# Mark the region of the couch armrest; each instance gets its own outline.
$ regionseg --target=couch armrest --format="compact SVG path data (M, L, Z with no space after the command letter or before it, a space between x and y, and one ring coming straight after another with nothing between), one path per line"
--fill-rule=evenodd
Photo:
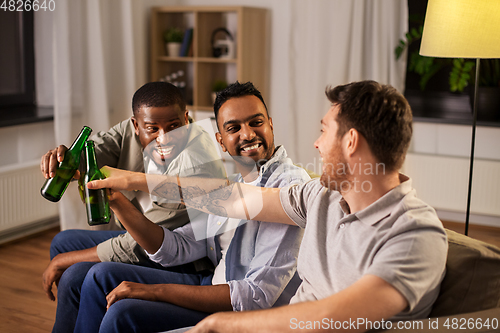
M422 333L459 332L465 332L469 333L482 332L500 332L500 308L493 308L486 310L456 315L403 322L399 322L401 328L398 329L398 322L392 322L392 329L371 331L369 332L389 332ZM485 327L484 325L488 321L490 327ZM456 326L452 325L456 322Z

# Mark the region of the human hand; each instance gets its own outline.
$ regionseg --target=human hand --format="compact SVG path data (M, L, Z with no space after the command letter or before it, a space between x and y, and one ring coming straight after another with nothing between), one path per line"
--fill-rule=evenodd
M55 301L55 297L52 291L52 286L54 283L58 283L65 269L59 267L58 263L58 258L56 255L51 261L48 266L45 270L42 276L43 279L42 284L44 290L47 296L50 300Z
M156 285L144 284L126 281L123 281L114 289L106 295L107 305L107 309L114 303L122 299L129 298L139 299L153 301L157 301L156 292L155 294Z
M216 326L217 322L224 317L224 312L219 312L211 315L205 318L201 321L194 327L185 333L216 333L220 331L216 328Z
M145 182L145 175L142 173L133 172L114 168L108 166L104 166L101 170L102 174L106 177L106 179L100 180L95 180L88 183L87 186L90 189L94 189L107 188L116 191L125 190L129 191L142 189L140 185L135 185L136 183L140 183L141 180L135 181L139 178L144 177L144 186ZM147 190L147 183L146 185L146 192Z
M63 161L65 154L68 149L65 145L61 145L56 148L52 150L49 150L46 154L42 156L40 166L43 176L47 179L54 177L59 163ZM80 172L77 170L73 178L78 179L80 176Z

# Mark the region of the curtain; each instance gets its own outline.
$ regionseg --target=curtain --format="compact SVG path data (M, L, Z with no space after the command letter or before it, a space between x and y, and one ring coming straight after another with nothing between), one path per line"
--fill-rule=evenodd
M407 2L398 0L321 0L309 1L293 0L290 9L289 60L288 109L280 112L282 117L288 117L287 123L292 127L284 141L294 160L312 171L321 174L319 155L313 144L320 134L320 121L330 106L324 92L327 85L334 86L360 80L372 79L385 84L390 84L402 92L404 88L406 62L402 61L395 62L394 49L407 30L408 20ZM275 126L281 126L276 121Z
M57 8L54 12L53 23L53 45L54 125L56 144L64 144L69 147L84 125L91 126L93 133L109 129L110 125L131 116L130 102L136 87L133 43L132 0L96 0L76 1L62 0L57 2ZM80 228L88 228L85 211L76 187L76 182L72 182L59 204L61 229Z

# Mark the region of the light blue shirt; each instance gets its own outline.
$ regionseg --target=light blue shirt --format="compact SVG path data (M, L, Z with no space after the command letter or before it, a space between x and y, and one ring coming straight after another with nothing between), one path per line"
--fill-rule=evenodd
M226 280L230 288L231 303L235 311L262 309L288 304L301 281L296 273L296 261L303 233L300 227L268 222L240 220L239 225L229 246L226 259ZM161 248L154 254L149 254L150 259L165 266L173 266L193 261L206 256L217 266L221 258L221 251L217 236L228 218L212 215L207 216L201 214L195 219L191 218L191 223L172 231L164 228L164 238ZM305 170L294 165L288 157L284 148L280 146L271 159L260 168L260 187L278 188L294 184L302 183L310 179ZM204 224L208 237L196 241L192 224ZM238 181L243 180L239 174Z

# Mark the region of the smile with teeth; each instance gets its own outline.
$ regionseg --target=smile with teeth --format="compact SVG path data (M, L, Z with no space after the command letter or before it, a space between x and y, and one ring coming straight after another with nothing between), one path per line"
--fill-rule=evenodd
M171 146L167 147L156 147L156 152L157 150L158 154L163 156L168 155L171 153L174 147L175 146Z
M258 149L260 145L260 143L256 143L256 144L242 148L241 147L242 151L247 152L253 150Z

